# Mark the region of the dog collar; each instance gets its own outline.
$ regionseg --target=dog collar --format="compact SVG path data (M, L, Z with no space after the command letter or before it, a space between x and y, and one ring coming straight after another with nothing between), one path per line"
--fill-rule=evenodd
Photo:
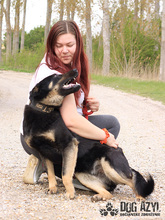
M38 110L43 112L48 113L52 112L56 109L54 107L45 105L41 103L35 102L33 101L32 103L31 101L29 105L32 106Z

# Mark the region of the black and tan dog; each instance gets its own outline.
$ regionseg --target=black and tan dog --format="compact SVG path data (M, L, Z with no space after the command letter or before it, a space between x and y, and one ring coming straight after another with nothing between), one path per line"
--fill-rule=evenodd
M29 147L36 149L40 154L46 164L48 176L49 184L49 189L51 193L57 193L57 183L55 177L54 168L53 164L55 156L53 155L61 154L63 159L63 166L62 175L63 183L66 189L67 195L70 198L74 198L74 187L72 183L72 179L75 169L77 158L78 144L77 140L67 128L64 123L60 114L59 109L62 103L65 96L69 94L77 91L80 89L80 85L71 83L78 76L78 72L74 70L63 75L59 75L55 74L48 77L43 80L34 87L30 94L30 104L25 106L23 126L24 138Z
M62 104L64 97L69 94L77 91L81 88L79 84L71 84L78 75L77 70L73 70L63 75L53 75L46 78L36 85L30 94L31 104L25 106L23 127L25 140L30 147L36 149L44 159L47 167L50 193L57 193L57 185L55 176L53 163L56 163L54 155L58 153L62 155L63 164L62 167L62 178L68 197L73 199L74 195L74 187L72 183L72 179L74 172L76 177L83 185L98 193L92 197L94 201L111 199L113 195L109 192L115 188L117 184L125 184L131 187L138 198L144 198L152 193L154 189L154 179L150 176L146 181L141 174L130 167L127 160L124 155L121 148L116 149L102 144L98 141L90 140L82 138L68 130L63 121L59 112L59 108Z

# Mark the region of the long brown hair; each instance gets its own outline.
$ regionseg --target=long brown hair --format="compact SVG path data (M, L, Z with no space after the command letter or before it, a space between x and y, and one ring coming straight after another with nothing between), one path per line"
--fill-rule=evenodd
M77 78L77 82L80 83L81 87L84 92L85 96L85 98L88 96L90 84L89 86L89 78L88 74L89 74L88 60L86 55L84 51L83 42L79 29L77 25L74 21L67 20L65 21L59 21L53 25L53 26L50 31L47 39L46 52L46 63L49 68L54 69L62 73L63 74L70 70L75 68L77 69L79 74ZM61 35L66 34L68 33L72 34L75 36L76 42L76 50L74 54L73 59L72 65L66 65L62 63L55 53L55 47L57 40L57 38ZM76 92L78 93L75 93L76 104L78 104L78 100L80 93L81 92Z

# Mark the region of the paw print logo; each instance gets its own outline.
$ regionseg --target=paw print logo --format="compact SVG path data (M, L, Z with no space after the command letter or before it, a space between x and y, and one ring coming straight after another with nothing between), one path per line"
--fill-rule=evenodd
M107 211L111 212L110 211L112 210L113 206L109 201L106 206Z
M100 212L101 216L107 216L108 214L109 212L111 216L116 216L118 214L119 210L112 207L114 206L109 202L108 202L106 206L106 209L100 209Z
M116 216L118 213L118 209L112 209L110 212L111 216Z
M107 216L108 214L107 210L105 209L100 209L100 212L101 216Z

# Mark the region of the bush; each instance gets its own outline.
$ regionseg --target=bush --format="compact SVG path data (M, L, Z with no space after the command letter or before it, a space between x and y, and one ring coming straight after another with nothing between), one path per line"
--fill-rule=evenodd
M4 69L10 69L18 71L33 72L34 72L36 68L41 61L42 57L43 59L45 48L44 43L37 43L39 44L35 45L35 51L31 50L27 50L27 49L22 51L22 52L15 55L11 55L8 59L9 60L5 61L5 57L3 57L3 63L0 67Z
M25 49L35 50L37 45L40 43L44 42L44 28L46 27L42 26L38 26L40 27L35 28L28 33L25 34L25 41L24 43Z
M160 40L158 36L158 32L152 27L152 23L145 26L143 26L134 21L133 14L130 13L127 18L122 24L117 21L113 23L111 27L110 48L110 70L111 74L119 75L134 76L132 75L141 76L145 72L152 74L158 70L159 66L160 58ZM94 67L102 69L103 57L103 45L99 45L100 38L98 36L93 39L93 57Z

